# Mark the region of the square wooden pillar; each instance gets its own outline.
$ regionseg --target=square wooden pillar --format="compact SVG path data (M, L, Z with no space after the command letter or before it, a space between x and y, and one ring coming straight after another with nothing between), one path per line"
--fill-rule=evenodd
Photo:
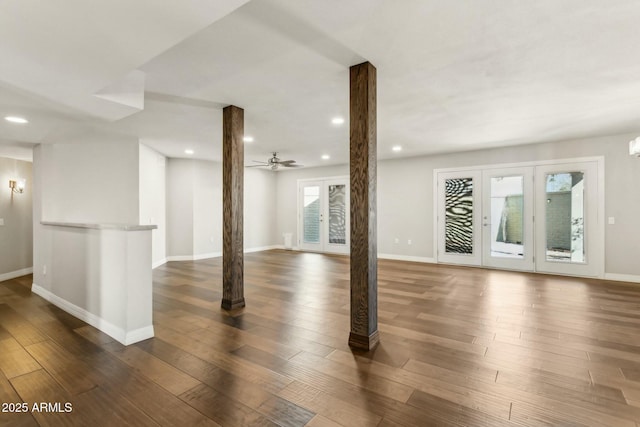
M376 68L368 62L350 67L350 213L351 227L350 272L351 294L351 330L349 338L349 345L355 348L370 350L378 344L379 338L377 323L377 210L376 200L377 170L376 87Z
M223 291L222 308L228 310L245 307L243 279L244 272L243 255L243 200L244 156L243 145L244 123L244 110L235 106L228 106L223 109L223 231Z

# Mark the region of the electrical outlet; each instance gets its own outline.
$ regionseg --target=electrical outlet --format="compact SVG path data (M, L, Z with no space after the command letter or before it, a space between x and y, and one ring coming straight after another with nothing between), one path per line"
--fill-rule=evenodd
M0 226L4 226L4 219L2 218L0 218Z
M395 238L394 242L396 243L394 244L398 244L399 242L399 238Z
M608 217L608 224L610 225L614 225L615 223L615 217Z
M407 243L409 245L413 244L412 243L412 241L410 238Z
M45 265L43 265L42 269L42 273L45 277L47 273L47 266Z

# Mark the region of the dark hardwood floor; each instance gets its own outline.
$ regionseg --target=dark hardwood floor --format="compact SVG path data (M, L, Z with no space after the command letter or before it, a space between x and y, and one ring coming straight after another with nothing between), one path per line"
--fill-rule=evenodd
M349 333L349 258L278 250L245 255L245 308L229 314L221 310L221 259L168 263L154 271L154 310L155 338L127 347L30 293L31 275L0 283L0 402L6 410L11 403L29 403L28 413L0 413L0 425L85 426L202 426L304 426L466 426L546 425L640 426L640 285L540 275L379 260L379 314L380 344L372 353L352 352L347 344ZM31 409L41 402L62 404L39 413ZM64 403L71 403L72 412L64 413Z

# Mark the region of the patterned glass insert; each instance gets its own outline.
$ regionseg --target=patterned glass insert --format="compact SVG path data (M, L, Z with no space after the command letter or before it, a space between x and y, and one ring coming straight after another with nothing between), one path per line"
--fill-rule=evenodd
M445 252L449 253L464 254L473 254L473 178L456 178L445 180Z

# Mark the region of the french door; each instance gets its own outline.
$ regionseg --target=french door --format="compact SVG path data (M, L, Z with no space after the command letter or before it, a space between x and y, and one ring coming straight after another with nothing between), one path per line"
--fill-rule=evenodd
M543 219L536 228L536 257L538 269L545 272L586 276L598 276L603 269L604 253L601 229L603 229L603 212L598 208L599 186L597 162L577 162L558 165L549 165L536 168L536 197L538 202L536 206L536 217Z
M534 267L533 202L533 167L521 167L519 168L491 169L483 171L482 222L483 265L490 267L518 270L533 271Z
M298 245L300 249L318 252L341 253L349 253L349 238L350 234L349 219L350 212L349 203L349 183L347 178L338 178L313 181L299 181L298 236L299 241Z
M602 192L599 176L602 172L597 161L491 168L437 173L437 262L483 266L513 270L534 271L594 277L602 274L604 257L603 253Z

